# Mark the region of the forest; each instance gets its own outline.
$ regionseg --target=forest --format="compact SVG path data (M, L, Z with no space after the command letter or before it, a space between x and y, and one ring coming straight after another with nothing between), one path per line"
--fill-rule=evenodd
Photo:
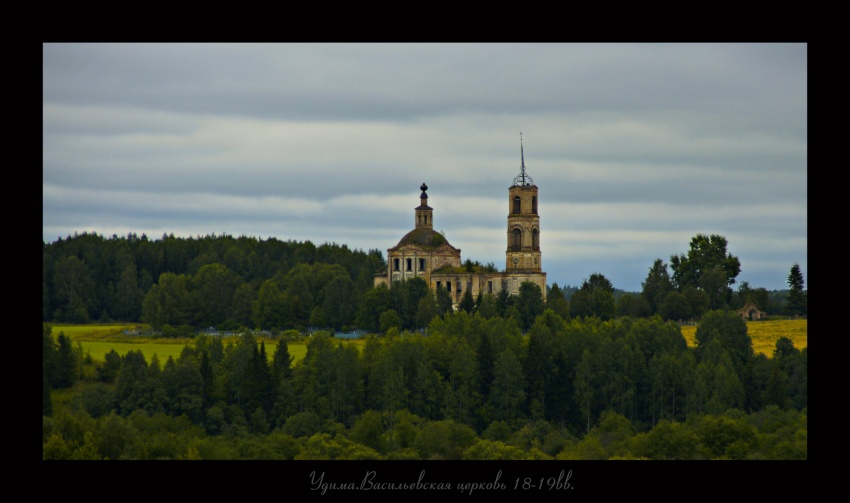
M341 246L213 236L188 240L167 235L158 241L82 234L43 246L43 459L72 459L493 460L690 459L807 459L807 348L796 348L788 338L780 338L771 357L754 353L744 320L733 310L745 302L770 302L761 310L805 317L805 293L796 263L789 274L789 290L780 302L748 284L730 289L740 269L721 236L696 236L688 253L671 257L672 276L660 258L651 266L642 292L615 295L609 280L595 272L574 292L551 285L545 302L537 285L523 283L518 296L465 298L457 310L418 280L372 289L372 275L386 266L379 251L364 252ZM148 323L158 336L191 337L178 358L146 360L142 352L108 353L102 362L91 358L62 333L54 334L51 322L82 323L115 319ZM293 365L286 339L310 327L321 327L307 336L307 356ZM361 328L368 333L360 346L333 337L334 331ZM677 319L696 319L696 347L687 346ZM197 333L208 325L242 334L229 339ZM698 253L714 243L714 264ZM266 353L265 337L276 340L272 355Z
M447 292L432 292L420 282L397 283L389 288L373 288L374 275L387 267L380 250L360 251L330 242L317 246L312 243L224 235L182 238L164 234L158 241L133 234L122 237L83 233L43 244L43 322L74 323L121 321L146 323L164 335L184 335L209 327L233 331L243 328L278 332L289 329L325 328L344 332L354 328L382 332L381 315L401 329L424 329L433 316L452 310ZM798 265L792 265L788 291L769 291L742 283L733 289L741 264L728 250L725 237L698 235L692 239L688 254L671 255L669 265L659 258L651 264L641 292L618 291L603 274L593 273L578 287L548 285L546 297L550 307L564 319L594 316L606 321L619 316L642 317L660 316L665 320L698 320L707 310L736 309L751 301L769 315L806 316L806 293ZM515 317L525 332L544 306L520 292L518 297L502 292L496 297L466 295L459 307L469 313L479 309L487 316ZM493 267L467 260L465 265L468 270Z

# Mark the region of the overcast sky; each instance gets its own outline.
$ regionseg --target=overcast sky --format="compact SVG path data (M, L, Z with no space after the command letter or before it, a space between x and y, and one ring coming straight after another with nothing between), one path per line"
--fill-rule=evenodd
M527 170L539 188L542 264L549 283L577 286L594 272L604 274L616 288L638 292L654 260L688 252L690 239L698 233L723 235L743 268L737 280L768 289L785 289L791 265L798 262L807 282L807 46L803 44L533 44L44 44L43 49L43 238L47 243L84 230L108 236L145 233L151 238L216 234L344 244L352 248L388 250L412 227L422 181L428 184L435 225L466 258L504 267L507 242L508 187L520 170L520 131Z

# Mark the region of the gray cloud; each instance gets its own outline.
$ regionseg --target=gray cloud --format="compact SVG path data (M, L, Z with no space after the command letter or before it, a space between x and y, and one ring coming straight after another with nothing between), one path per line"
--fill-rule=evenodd
M77 231L191 235L214 233L345 243L355 248L387 250L411 227L420 182L428 182L436 224L467 257L503 266L508 185L520 169L518 132L522 131L526 166L540 188L543 262L551 283L578 284L593 272L605 273L619 289L638 290L653 260L684 252L695 233L720 233L743 263L740 279L771 289L784 288L790 265L799 261L805 276L807 257L807 46L803 44L44 44L43 49L43 238L48 242Z

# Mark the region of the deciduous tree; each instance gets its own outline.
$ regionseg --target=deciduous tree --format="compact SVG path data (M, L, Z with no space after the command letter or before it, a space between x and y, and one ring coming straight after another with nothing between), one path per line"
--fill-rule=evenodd
M699 287L701 278L704 273L717 267L724 272L726 285L732 285L740 272L741 268L739 259L727 252L728 240L723 236L698 234L691 239L690 248L687 254L671 255L670 266L673 271L673 280L678 290L682 291L687 286Z

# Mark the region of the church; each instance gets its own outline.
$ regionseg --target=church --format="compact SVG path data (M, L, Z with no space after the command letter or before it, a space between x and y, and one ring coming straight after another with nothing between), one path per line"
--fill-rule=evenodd
M538 208L538 189L530 175L526 173L523 148L521 143L521 170L508 190L506 265L504 271L467 271L461 260L461 249L451 245L444 235L433 229L433 208L428 205L428 187L424 182L420 187L420 205L414 209L414 229L409 232L393 247L387 250L387 271L376 275L374 285L386 284L418 277L423 278L433 291L443 287L450 293L454 306L458 305L466 291L470 291L474 299L480 294L496 294L504 290L513 295L517 295L521 284L527 281L537 284L546 300L546 273L541 270L540 231Z

